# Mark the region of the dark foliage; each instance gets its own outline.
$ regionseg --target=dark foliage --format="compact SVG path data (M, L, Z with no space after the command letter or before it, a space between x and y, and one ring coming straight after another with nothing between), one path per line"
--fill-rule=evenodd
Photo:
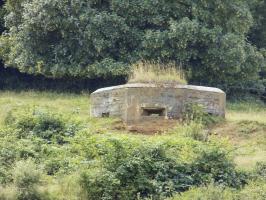
M42 74L49 77L72 77L88 78L118 76L127 76L130 72L129 65L141 59L165 62L174 61L181 64L186 71L189 82L200 84L203 80L208 85L235 85L258 80L258 74L261 70L264 61L262 53L246 39L253 24L253 18L250 6L247 1L238 0L234 1L228 0L222 1L208 0L200 0L195 3L189 0L179 1L157 1L147 0L143 1L135 0L130 2L121 0L96 1L72 0L68 1L56 0L32 0L28 1L22 0L7 0L7 7L6 23L9 34L1 38L2 47L1 54L7 66L17 67L20 71L32 74Z
M163 199L172 195L176 192L183 192L194 186L215 182L222 185L238 188L246 183L246 174L237 172L233 163L227 156L227 152L223 151L215 146L208 149L204 149L192 163L185 163L178 160L178 154L175 159L167 155L163 146L152 146L146 145L145 147L135 148L132 152L128 152L119 141L112 141L114 148L113 152L111 150L104 156L103 163L103 169L96 172L89 171L82 174L81 183L88 193L88 199L106 199L110 200L115 199L134 200L138 197L142 198Z
M122 84L126 82L125 77L111 77L107 78L85 79L71 78L73 77L65 78L48 78L42 75L36 75L38 76L31 75L24 73L19 72L16 68L5 68L0 66L0 90L25 90L32 89L41 91L48 90L63 92L76 92L78 93L82 91L87 91L91 92L99 88L107 86Z

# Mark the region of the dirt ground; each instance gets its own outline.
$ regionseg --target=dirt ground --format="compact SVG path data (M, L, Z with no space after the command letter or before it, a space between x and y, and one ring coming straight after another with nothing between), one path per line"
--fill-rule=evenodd
M149 135L160 134L167 131L168 130L173 128L179 123L181 123L177 120L173 120L155 119L150 119L152 120L148 120L136 122L135 123L125 124L121 122L117 122L114 127L117 130L125 130L134 133L139 133Z

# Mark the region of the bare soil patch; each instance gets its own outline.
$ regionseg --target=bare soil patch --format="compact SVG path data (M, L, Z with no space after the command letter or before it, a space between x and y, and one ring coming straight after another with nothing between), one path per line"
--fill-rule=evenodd
M119 130L125 130L129 132L135 133L139 133L148 135L161 134L175 127L179 122L178 120L174 120L158 119L151 119L149 120L142 121L131 123L132 124L127 124L120 122L118 122L114 125L114 129Z

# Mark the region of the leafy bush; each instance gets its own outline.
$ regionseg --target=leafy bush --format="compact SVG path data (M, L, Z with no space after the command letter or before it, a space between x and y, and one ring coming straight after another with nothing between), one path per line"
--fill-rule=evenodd
M150 149L137 149L129 155L125 155L125 157L120 157L122 148L117 149L112 158L108 155L108 160L104 162L105 167L103 171L99 171L96 173L83 173L81 181L88 194L88 199L93 199L97 198L106 199L136 199L137 196L144 197L151 197L154 199L171 195L175 191L183 191L193 184L193 181L190 177L185 165L179 164L166 156L162 148L150 147Z
M202 150L195 161L192 165L194 176L195 183L199 185L205 183L203 184L207 184L213 181L219 184L235 188L239 188L246 184L248 176L244 171L240 171L236 170L235 165L232 158L228 157L228 152L221 148L217 148L216 145L210 143L209 146L211 147Z
M36 163L41 163L47 175L54 175L58 173L66 173L71 170L70 163L71 157L67 156L68 150L60 147L66 144L70 137L73 137L76 132L81 128L80 123L67 117L61 117L63 116L51 112L28 108L24 108L22 109L15 109L10 112L5 119L5 127L0 129L0 137L2 138L0 141L0 184L10 184L13 180L12 173L14 165L17 161L28 159L30 158L36 161Z
M182 141L173 143L173 141L151 144L146 143L142 145L134 145L130 148L131 144L125 144L125 141L115 140L110 140L108 147L108 151L103 154L100 165L94 170L86 170L82 174L81 179L81 183L88 195L88 199L94 199L97 197L101 199L135 199L138 197L144 198L161 199L171 196L174 192L183 192L187 190L191 187L214 182L222 185L234 187L240 187L245 184L246 178L245 174L236 171L233 160L228 157L228 152L218 144L212 143L198 147L194 146L189 148L195 148L196 154L189 163L188 159L183 160L181 151ZM189 143L189 139L184 141Z
M49 175L54 175L58 173L62 173L64 174L72 170L70 163L71 158L67 150L60 147L63 146L56 143L52 144L53 143L48 143L44 140L40 138L35 138L35 137L24 139L18 139L16 132L12 135L8 136L6 135L0 142L0 184L8 184L12 182L13 178L12 176L13 168L16 162L21 160L30 159L35 160L39 164L43 165L44 172Z
M64 150L56 150L53 152L48 153L47 158L48 159L43 158L43 161L44 169L48 176L49 175L55 175L59 173L61 174L65 174L72 170L71 165L69 160L71 159L69 158L65 158L66 155L61 152Z
M65 143L65 137L72 137L75 133L75 132L79 130L79 124L64 117L60 115L51 112L38 110L39 109L32 109L30 108L19 112L13 111L9 112L9 113L5 120L6 124L18 130L18 138L26 138L32 136L36 136L48 141L48 142L55 141L60 144Z

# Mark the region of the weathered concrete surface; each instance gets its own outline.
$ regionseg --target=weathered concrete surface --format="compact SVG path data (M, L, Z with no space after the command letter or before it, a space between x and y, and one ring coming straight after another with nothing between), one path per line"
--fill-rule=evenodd
M105 117L112 116L122 118L126 123L135 122L147 119L176 119L180 118L185 104L190 103L197 103L203 105L206 112L214 115L225 116L225 108L226 96L224 92L217 88L187 85L168 85L142 84L137 83L135 84L128 84L119 86L104 88L98 90L91 94L91 116L96 117Z

